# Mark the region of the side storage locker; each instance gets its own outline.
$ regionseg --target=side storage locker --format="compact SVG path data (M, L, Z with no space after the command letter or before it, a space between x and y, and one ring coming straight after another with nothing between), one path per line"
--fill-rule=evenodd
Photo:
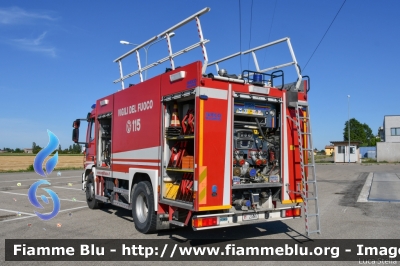
M195 151L195 99L194 90L191 90L163 97L163 136L163 162L161 189L162 201L173 206L189 209L193 209L194 193Z

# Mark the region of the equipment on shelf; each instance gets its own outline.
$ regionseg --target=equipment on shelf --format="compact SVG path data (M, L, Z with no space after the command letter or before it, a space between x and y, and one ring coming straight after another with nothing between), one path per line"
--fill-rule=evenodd
M171 156L169 162L168 167L175 168L181 168L182 166L182 158L186 153L186 151L187 141L179 141L181 142L177 142L171 149Z
M185 116L182 121L183 133L185 135L195 134L194 133L194 111L195 110L191 109L189 110L188 110L186 115Z

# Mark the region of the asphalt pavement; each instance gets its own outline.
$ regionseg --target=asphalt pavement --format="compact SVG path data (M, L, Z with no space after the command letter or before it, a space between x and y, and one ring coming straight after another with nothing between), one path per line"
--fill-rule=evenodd
M46 221L39 219L34 212L38 210L29 202L28 195L29 186L42 178L33 172L24 173L0 174L0 235L3 240L0 244L0 265L142 265L152 265L158 263L145 261L139 262L41 262L5 262L5 239L167 239L183 241L189 239L263 239L267 240L276 239L297 240L308 239L305 235L305 224L303 219L298 219L194 232L191 228L184 228L162 231L155 234L144 235L136 231L132 220L131 211L108 205L100 210L90 210L87 206L84 193L81 189L81 171L61 171L57 177L57 171L45 179L52 184L48 187L60 197L61 208L59 214L53 219ZM321 234L309 236L313 239L400 239L400 203L393 198L388 201L383 200L385 195L397 196L400 172L400 164L375 164L371 165L349 164L316 165L321 223ZM349 262L295 262L283 262L279 264L287 265L349 265ZM259 265L259 262L219 262L218 265ZM163 262L163 265L187 265L188 262ZM51 212L51 199L49 203L40 213ZM38 189L37 195L48 195L43 191ZM263 265L276 265L275 263L266 261ZM204 265L200 263L189 262L193 265Z

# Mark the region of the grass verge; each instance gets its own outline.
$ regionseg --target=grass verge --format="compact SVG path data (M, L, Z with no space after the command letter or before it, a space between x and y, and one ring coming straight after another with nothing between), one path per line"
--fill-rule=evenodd
M375 160L377 159L373 159L367 158L369 159L362 159L362 164L399 164L400 162L396 162L380 161Z

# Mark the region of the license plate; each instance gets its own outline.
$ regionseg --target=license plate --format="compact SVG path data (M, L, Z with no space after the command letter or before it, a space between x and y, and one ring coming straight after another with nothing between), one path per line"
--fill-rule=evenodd
M244 214L243 217L243 221L254 220L255 220L259 219L258 214L259 213L254 213L252 214Z

